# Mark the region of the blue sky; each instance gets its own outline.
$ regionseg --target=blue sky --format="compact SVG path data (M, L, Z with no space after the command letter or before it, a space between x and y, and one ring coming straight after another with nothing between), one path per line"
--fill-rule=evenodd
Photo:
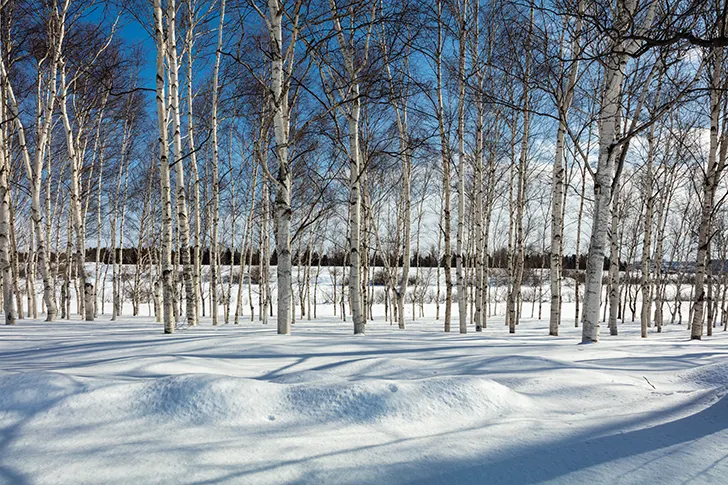
M145 60L140 75L140 87L144 87L154 89L155 76L156 50L153 39L149 32L143 27L141 22L147 21L151 24L151 10L147 12L136 12L132 16L128 11L120 12L118 6L109 4L96 7L85 12L84 21L95 23L104 23L110 26L118 16L116 36L121 39L129 46L142 46Z

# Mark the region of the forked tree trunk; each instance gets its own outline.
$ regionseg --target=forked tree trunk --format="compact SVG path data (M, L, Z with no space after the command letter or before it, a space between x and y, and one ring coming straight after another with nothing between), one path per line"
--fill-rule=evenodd
M599 130L599 151L596 171L594 177L594 203L592 225L585 280L584 321L582 331L582 343L599 342L599 312L606 244L606 240L612 195L612 186L615 181L615 144L622 94L622 84L630 55L636 46L634 42L623 39L633 23L636 0L618 0L615 15L615 29L616 36L611 52L605 56L605 65L601 109L598 126ZM647 7L647 12L642 22L643 28L650 25L654 16L655 2L651 0Z

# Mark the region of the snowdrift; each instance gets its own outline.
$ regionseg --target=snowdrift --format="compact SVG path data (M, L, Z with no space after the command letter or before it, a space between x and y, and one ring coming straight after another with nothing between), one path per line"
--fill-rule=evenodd
M341 379L318 383L311 382L291 384L209 374L189 374L96 385L89 379L75 379L55 372L30 372L6 375L0 378L0 388L7 390L0 398L0 411L29 415L43 413L45 418L56 420L150 420L157 424L174 423L190 426L223 426L253 424L277 421L288 424L315 425L340 421L350 425L380 423L401 426L439 420L446 416L449 422L488 419L528 408L531 404L530 399L490 379L479 377L437 377L408 381L366 379L354 382Z

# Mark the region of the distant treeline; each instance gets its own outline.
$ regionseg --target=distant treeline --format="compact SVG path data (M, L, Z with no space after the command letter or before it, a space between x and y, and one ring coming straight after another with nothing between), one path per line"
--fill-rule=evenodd
M136 265L140 262L145 265L159 262L159 249L155 248L124 248L120 250L122 265ZM347 266L347 254L339 249L322 254L315 251L310 255L311 266L318 266L319 262L323 266ZM434 268L438 266L437 257L431 253L414 252L410 262L412 267ZM549 253L531 253L525 255L525 268L537 269L541 268L545 269L549 268ZM507 268L507 252L505 248L496 251L488 259L489 268ZM220 252L220 265L229 265L234 256L233 264L240 265L243 253L226 248ZM307 265L309 261L308 251L293 252L293 265ZM113 250L108 248L101 248L98 252L100 262L111 264L113 257ZM577 270L576 264L577 258L574 254L563 257L564 270ZM67 258L67 252L53 253L49 254L51 263L65 265ZM86 253L86 262L96 262L97 248L87 248ZM383 259L379 254L370 258L369 265L379 267L385 266ZM252 261L248 261L250 255L246 254L246 264L259 265L260 261L260 252L256 250L252 255ZM202 265L210 265L210 252L208 248L201 250ZM586 269L586 254L581 254L579 258L579 269ZM395 260L393 256L388 262L390 266L402 266L403 262L402 258ZM19 262L27 263L27 253L18 252ZM272 250L270 265L277 265L276 250ZM620 268L626 271L628 265L620 261ZM471 257L466 257L466 266L471 267ZM173 251L173 260L178 261L177 253ZM605 271L609 267L609 262L608 258L605 262ZM441 267L445 266L442 256L439 262ZM451 267L455 268L455 256L451 262ZM191 259L194 264L194 254Z

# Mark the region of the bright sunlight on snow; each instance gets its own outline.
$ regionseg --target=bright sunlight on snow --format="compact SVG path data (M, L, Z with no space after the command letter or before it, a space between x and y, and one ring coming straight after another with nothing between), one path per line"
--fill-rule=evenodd
M317 322L297 322L292 337L276 336L274 322L266 328L258 322L213 327L208 324L164 336L159 325L128 317L117 322L33 322L6 329L0 347L0 483L7 484L240 484L310 484L661 483L722 483L728 472L728 402L724 396L728 383L728 336L721 332L706 342L689 342L684 326L670 325L647 341L639 339L639 325L623 324L619 337L605 337L598 346L577 345L580 330L563 324L560 337L546 337L548 322L523 319L517 335L508 335L502 319L493 319L482 334L442 334L441 323L428 318L411 324L406 335L384 322L370 322L365 336L352 338L350 324L330 317Z

